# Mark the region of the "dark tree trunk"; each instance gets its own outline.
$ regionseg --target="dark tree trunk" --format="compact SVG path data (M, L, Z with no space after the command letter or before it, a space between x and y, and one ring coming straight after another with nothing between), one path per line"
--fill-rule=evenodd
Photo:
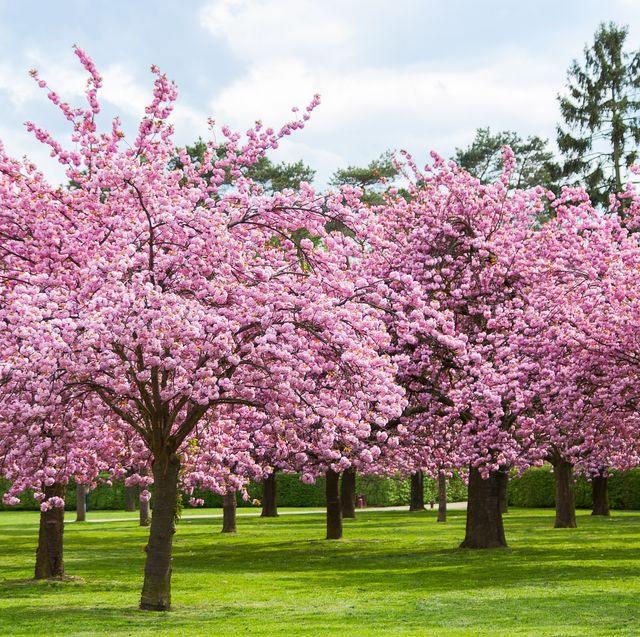
M86 521L86 513L87 509L86 504L87 486L82 484L76 484L76 522L82 522Z
M573 479L573 465L565 460L559 459L554 463L555 489L555 505L556 509L555 528L577 528L575 512L575 501Z
M224 494L223 500L223 524L222 533L237 533L236 520L236 511L237 505L236 494L235 491Z
M40 513L40 521L35 570L35 579L51 579L64 577L63 546L64 516L64 507L54 507ZM54 497L64 498L64 486L60 484L55 484L44 488L44 492L46 499Z
M356 472L354 468L347 468L342 474L340 486L340 497L342 518L355 519L356 515L355 509L356 503Z
M441 471L438 476L438 504L439 502L437 521L440 522L446 522L447 514L447 482L446 475Z
M141 610L165 611L170 609L171 599L172 543L175 530L175 520L177 511L179 459L174 453L157 454L153 462L152 469L154 480L154 505L148 544L146 549L147 555L145 567L145 576L140 605Z
M499 485L495 471L486 479L482 479L479 469L471 467L469 471L468 499L467 506L466 531L465 539L460 546L463 548L478 549L507 547L499 501Z
M278 517L277 504L277 485L275 472L274 470L267 478L263 480L262 508L261 517Z
M149 504L149 500L140 500L139 517L139 525L145 527L150 525L151 521L150 508Z
M326 471L326 531L327 529L326 539L342 539L342 515L339 488L339 482L340 474L332 470Z
M137 485L130 486L125 486L125 512L132 512L136 511L136 501L139 500L139 490Z
M608 477L605 475L597 475L592 480L592 516L610 516L608 496Z
M508 485L509 475L508 470L504 469L497 472L497 481L498 479L500 494L499 492L500 512L503 514L508 513Z
M418 471L411 475L410 498L410 511L420 511L425 509L424 500L424 475L422 471Z

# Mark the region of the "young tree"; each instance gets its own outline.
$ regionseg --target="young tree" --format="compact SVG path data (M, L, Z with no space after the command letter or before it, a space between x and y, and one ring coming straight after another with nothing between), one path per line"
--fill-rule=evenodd
M602 23L596 32L591 47L585 47L583 62L574 60L568 71L566 94L558 96L563 124L557 128L557 144L564 158L563 174L586 187L593 204L607 207L610 195L622 191L627 170L638 159L637 147L640 142L640 99L637 92L640 87L640 51L625 51L628 29L612 23Z

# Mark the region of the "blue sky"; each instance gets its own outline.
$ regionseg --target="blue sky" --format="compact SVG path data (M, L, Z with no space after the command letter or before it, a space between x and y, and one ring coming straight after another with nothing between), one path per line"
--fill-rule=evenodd
M467 0L195 0L189 2L72 0L55 2L0 0L0 137L13 155L29 154L55 179L60 174L43 149L23 131L23 121L30 119L47 126L62 139L66 132L65 122L28 77L28 70L36 66L46 80L68 100L78 103L85 79L70 47L76 42L93 57L104 77L105 117L120 113L127 131L133 131L151 92L150 64L158 64L178 85L181 94L175 115L176 139L181 145L207 133L207 117L243 130L257 118L275 126L289 117L291 106L304 106L315 92L321 92L323 102L304 131L287 140L273 158L306 161L318 169L318 181L321 185L337 167L369 161L386 149L407 148L420 160L432 149L445 155L470 142L477 127L486 126L553 138L558 115L555 96L562 88L569 61L579 55L600 21L609 20L631 25L629 45L640 47L640 0L471 1Z

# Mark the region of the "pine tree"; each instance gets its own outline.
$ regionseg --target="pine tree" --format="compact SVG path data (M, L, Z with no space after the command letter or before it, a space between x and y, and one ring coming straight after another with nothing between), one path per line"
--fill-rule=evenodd
M299 188L302 182L312 182L315 176L316 171L307 165L301 160L291 163L281 162L277 165L264 155L254 164L245 170L245 174L255 182L261 184L267 192L273 193L288 188L295 189ZM200 138L192 145L187 145L185 149L192 161L201 162L206 151L206 143ZM170 168L178 169L183 166L177 156L170 161ZM226 152L224 147L219 147L218 156L222 158ZM230 174L227 181L233 181Z
M349 185L360 187L363 191L363 201L376 205L383 202L382 194L398 175L398 170L393 161L393 155L392 151L386 151L378 159L371 161L366 167L351 166L335 171L330 180L330 185L335 186Z
M629 28L611 23L602 23L596 33L591 47L585 47L583 63L574 60L567 73L567 93L558 97L564 125L557 128L557 144L564 158L563 172L566 177L586 187L594 204L607 206L610 194L621 191L626 175L626 170L638 157L637 148L640 141L640 103L638 91L640 87L640 51L625 51L624 47Z
M493 134L489 127L477 129L473 142L467 148L457 148L454 157L457 164L484 183L488 183L498 179L503 169L502 162L502 147L506 145L511 147L515 155L517 163L513 178L515 188L526 188L541 185L553 191L557 191L560 169L556 162L546 140L536 136L530 136L524 139L514 131L501 131Z

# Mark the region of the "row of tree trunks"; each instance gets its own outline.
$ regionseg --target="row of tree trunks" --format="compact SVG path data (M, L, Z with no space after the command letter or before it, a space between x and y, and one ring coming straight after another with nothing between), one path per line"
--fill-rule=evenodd
M468 495L465 540L460 544L461 548L479 549L507 547L500 505L500 483L496 472L490 473L488 478L483 479L478 468L470 467L469 474Z
M356 472L354 468L350 467L343 472L340 485L340 497L342 518L351 519L356 519Z
M87 507L86 499L88 490L87 486L82 484L76 484L76 522L82 522L86 521L86 517Z
M438 476L438 511L437 522L446 522L447 516L447 480L444 472L440 472Z
M272 517L278 517L277 504L277 487L275 471L265 479L263 481L262 508L261 517L271 518Z
M237 533L236 516L237 504L236 491L226 493L223 497L223 520L222 533Z
M41 511L35 569L35 579L50 579L61 578L65 576L63 556L64 507L54 507L45 511ZM64 498L64 485L54 484L43 488L46 500L53 497Z
M424 475L422 471L417 471L411 475L410 488L410 500L409 511L421 511L425 509L424 496Z

